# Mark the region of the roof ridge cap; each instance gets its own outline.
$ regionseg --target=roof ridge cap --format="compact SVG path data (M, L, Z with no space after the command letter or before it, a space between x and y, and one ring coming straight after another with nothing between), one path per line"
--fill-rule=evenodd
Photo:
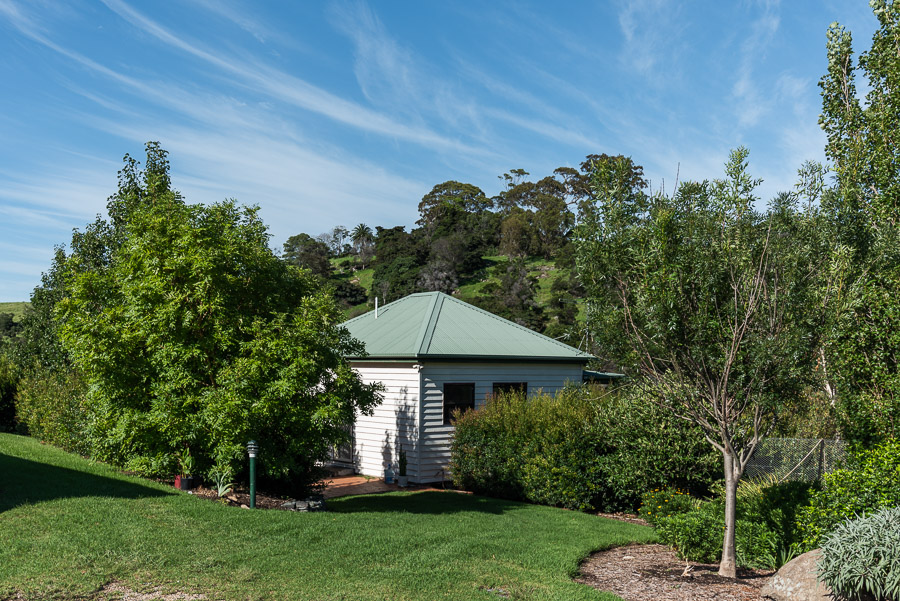
M417 347L417 356L424 354L430 348L438 319L439 320L444 301L447 295L438 291L434 296L432 303L429 308L429 316L426 328L419 345Z
M429 330L433 335L433 323L435 320L435 308L440 298L440 294L430 294L426 293L422 296L431 296L431 300L428 307L425 312L420 328L415 340L413 347L415 355L418 356L422 354L425 341L429 334Z

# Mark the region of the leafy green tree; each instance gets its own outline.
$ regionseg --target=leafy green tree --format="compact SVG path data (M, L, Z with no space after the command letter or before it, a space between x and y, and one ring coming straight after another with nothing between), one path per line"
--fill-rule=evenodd
M378 226L376 230L375 246L376 256L375 265L382 265L389 264L400 258L413 258L417 264L422 262L423 253L416 235L406 232L404 226L397 226L390 228L385 228Z
M499 251L508 257L524 257L536 254L539 245L532 222L533 213L517 206L511 208L501 223Z
M345 280L337 280L334 284L334 297L347 308L366 302L368 295L366 291L363 287L356 283Z
M497 177L505 183L506 189L501 191L493 200L493 204L500 215L505 218L515 209L521 207L521 190L520 185L526 182L526 177L531 174L523 169L512 169L511 171Z
M595 163L593 201L582 201L578 230L577 265L588 298L593 334L637 379L648 397L701 428L707 440L721 453L726 491L725 526L720 575L735 577L735 489L759 441L773 428L781 404L799 397L812 376L815 339L813 324L814 294L812 283L819 274L805 239L807 221L791 196L762 215L754 209L754 190L759 182L748 175L745 149L732 152L723 181L682 184L674 196L646 196L629 160L621 159Z
M58 337L59 324L55 314L56 305L65 296L65 279L71 270L87 271L104 269L109 263L111 253L122 243L126 236L125 225L131 212L140 207L152 204L162 199L179 199L178 193L170 189L168 153L152 140L145 145L145 164L142 169L139 162L128 154L123 157L124 166L118 173L118 189L107 201L108 220L98 217L81 231L74 230L68 251L61 245L56 247L50 269L42 275L41 283L32 293L30 305L23 320L20 339L13 352L20 370L32 372L33 380L52 375L68 380L70 376L71 362ZM77 263L69 264L68 257L78 255Z
M413 256L402 256L395 259L390 263L380 263L374 268L371 296L380 298L383 303L390 302L411 294L419 290L418 284L420 277L421 266Z
M113 248L103 269L82 269L86 259L76 252L67 259L64 297L58 302L55 313L64 347L89 384L87 406L92 415L91 429L94 456L149 474L172 474L174 454L187 447L203 468L218 462L237 462L251 437L260 442L263 472L302 490L309 485L315 462L323 458L329 446L346 440L345 426L358 410L368 412L378 400L375 388L363 384L341 357L361 349L337 323L341 316L330 294L311 275L277 258L268 247L269 236L255 209L226 202L208 206L186 204L169 187L167 172L140 184L143 192L152 192L154 201L129 208L119 219L120 243Z
M547 259L551 259L567 242L569 233L574 223L574 215L569 209L565 199L566 193L566 185L553 177L548 176L534 184L532 193L525 199L525 204L534 210L533 224L536 236L540 244L540 254Z
M373 241L373 230L368 225L361 223L354 227L354 228L351 232L351 239L355 245L357 245L364 241Z
M19 373L4 346L0 346L0 432L13 432L17 429L16 425L15 403L18 383L20 378Z
M313 238L307 234L301 233L288 238L283 247L282 258L291 265L308 269L314 274L323 278L327 279L332 275L334 270L329 258L330 254L329 247L323 242Z
M15 337L21 328L21 324L16 320L14 315L10 313L0 313L0 339L7 337Z
M498 265L495 269L499 271L499 282L495 281L490 282L481 289L479 296L473 299L474 304L493 313L541 333L546 325L543 311L536 300L536 279L528 273L524 258L512 258L505 264Z
M423 250L420 238L422 230L416 230L412 233L406 232L404 227L382 228L376 227L374 273L371 293L372 297L378 297L385 303L418 291L417 283L420 270L426 262L427 255Z
M332 254L338 258L348 252L350 247L346 242L350 236L350 232L343 225L337 225L331 230L330 234L332 243L330 249Z
M827 136L826 154L832 162L836 186L822 196L822 209L828 217L829 233L835 243L832 255L833 272L825 285L833 291L829 299L830 316L821 363L834 382L833 394L846 437L866 445L900 435L900 305L897 295L900 283L900 149L893 138L900 120L900 60L896 48L900 33L900 4L892 1L874 0L870 3L879 24L870 47L854 61L851 33L836 23L829 26L827 48L828 68L820 83L823 107L820 123ZM859 76L869 86L864 101L860 101L856 83Z
M468 214L479 214L491 209L493 202L487 197L481 189L474 185L455 181L448 181L437 185L427 194L423 197L419 204L420 219L416 222L425 230L426 237L437 237L455 230L460 221L464 221Z

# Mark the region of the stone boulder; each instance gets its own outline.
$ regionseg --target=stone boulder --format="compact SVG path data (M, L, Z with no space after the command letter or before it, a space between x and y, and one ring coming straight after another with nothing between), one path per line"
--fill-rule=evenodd
M821 550L817 549L801 555L781 567L761 590L761 597L777 601L831 601L833 598L828 588L817 580L817 563L821 555Z

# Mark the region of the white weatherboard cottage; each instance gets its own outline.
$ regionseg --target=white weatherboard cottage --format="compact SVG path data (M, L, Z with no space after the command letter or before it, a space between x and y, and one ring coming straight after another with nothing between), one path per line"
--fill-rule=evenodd
M384 384L383 402L371 416L357 416L352 447L336 458L350 465L359 473L379 477L389 463L396 469L398 454L401 448L407 453L409 481L415 483L449 480L450 445L454 429L450 422L454 409L479 408L490 394L509 389L522 389L531 394L541 391L553 393L569 383L582 383L584 366L593 356L442 293L430 292L411 295L343 323L349 332L366 345L367 357L349 357L351 364L366 382L380 382Z

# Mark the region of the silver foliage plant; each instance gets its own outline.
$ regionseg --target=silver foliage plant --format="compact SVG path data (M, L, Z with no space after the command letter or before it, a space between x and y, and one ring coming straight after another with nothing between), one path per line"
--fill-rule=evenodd
M822 556L819 562L819 579L830 587L836 598L865 601L900 601L900 507L893 507L842 523L826 536L822 545Z

